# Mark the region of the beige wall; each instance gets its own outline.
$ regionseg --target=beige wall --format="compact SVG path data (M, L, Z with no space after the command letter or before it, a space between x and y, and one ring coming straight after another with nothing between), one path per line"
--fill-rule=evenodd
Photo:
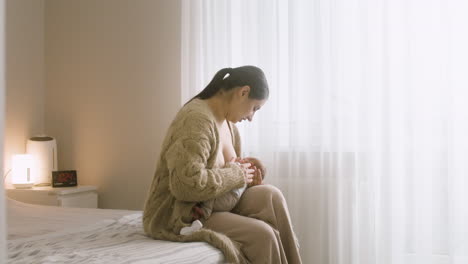
M44 132L44 84L44 70L45 66L44 61L44 0L6 0L6 7L6 108L4 156L5 170L11 169L11 155L25 153L26 140L31 136ZM9 185L10 176L7 179L7 185Z
M5 52L5 45L4 41L5 37L5 33L3 29L5 28L5 4L4 0L0 0L0 30L0 51L0 148L3 148L4 144L4 126L5 96ZM3 178L0 182L0 263L5 263L7 254L6 236L7 232L6 225L6 215ZM0 161L0 171L4 170L3 169L3 160L4 154L2 154Z
M164 133L180 105L180 1L168 0L99 0L47 0L45 8L46 105L45 110L46 133L57 138L60 169L77 169L79 184L98 185L100 197L99 206L105 208L141 209L152 178Z

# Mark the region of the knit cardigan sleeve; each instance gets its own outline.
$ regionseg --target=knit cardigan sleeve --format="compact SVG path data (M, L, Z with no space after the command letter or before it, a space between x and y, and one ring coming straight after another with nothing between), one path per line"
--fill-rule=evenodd
M199 115L190 115L180 120L179 127L175 127L170 145L167 150L166 155L167 166L169 171L169 187L171 192L177 200L191 202L207 201L216 197L233 189L242 187L244 184L244 173L239 165L229 163L225 168L212 168L208 167L209 160L216 159L217 147L219 144L216 126L214 125L212 121Z

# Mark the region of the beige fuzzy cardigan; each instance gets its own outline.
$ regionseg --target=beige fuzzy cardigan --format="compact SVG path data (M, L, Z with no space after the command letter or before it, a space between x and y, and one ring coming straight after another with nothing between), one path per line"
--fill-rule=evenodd
M210 200L234 189L242 187L244 183L244 173L239 165L230 163L224 168L214 167L220 143L220 137L214 116L206 102L200 99L194 99L183 107L178 113L169 128L166 137L163 142L161 153L156 170L144 208L143 219L144 231L150 236L155 239L185 242L190 241L206 241L223 252L227 263L239 263L244 262L240 249L240 245L223 234L203 228L199 231L186 236L179 235L180 229L191 224L191 210L196 203ZM240 138L236 127L231 123L234 147L238 157L240 153Z

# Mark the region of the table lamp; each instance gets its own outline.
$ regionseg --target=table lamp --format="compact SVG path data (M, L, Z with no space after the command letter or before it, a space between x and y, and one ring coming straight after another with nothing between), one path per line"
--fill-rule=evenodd
M32 160L32 156L28 154L18 154L12 156L12 183L15 188L31 188L34 184L34 180L31 175Z

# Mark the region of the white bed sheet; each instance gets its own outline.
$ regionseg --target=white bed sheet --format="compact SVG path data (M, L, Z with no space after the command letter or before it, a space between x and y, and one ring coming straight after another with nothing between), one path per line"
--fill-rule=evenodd
M141 221L142 211L77 208L67 208L27 204L7 199L8 243L8 263L111 263L115 264L124 263L223 263L224 257L220 251L205 242L182 243L154 240L148 237L143 233Z
M72 227L76 227L90 225L106 219L117 219L123 216L139 212L137 211L101 209L79 208L64 208L53 206L45 206L29 204L20 202L7 198L7 213L8 235L8 240L46 234L69 229Z

